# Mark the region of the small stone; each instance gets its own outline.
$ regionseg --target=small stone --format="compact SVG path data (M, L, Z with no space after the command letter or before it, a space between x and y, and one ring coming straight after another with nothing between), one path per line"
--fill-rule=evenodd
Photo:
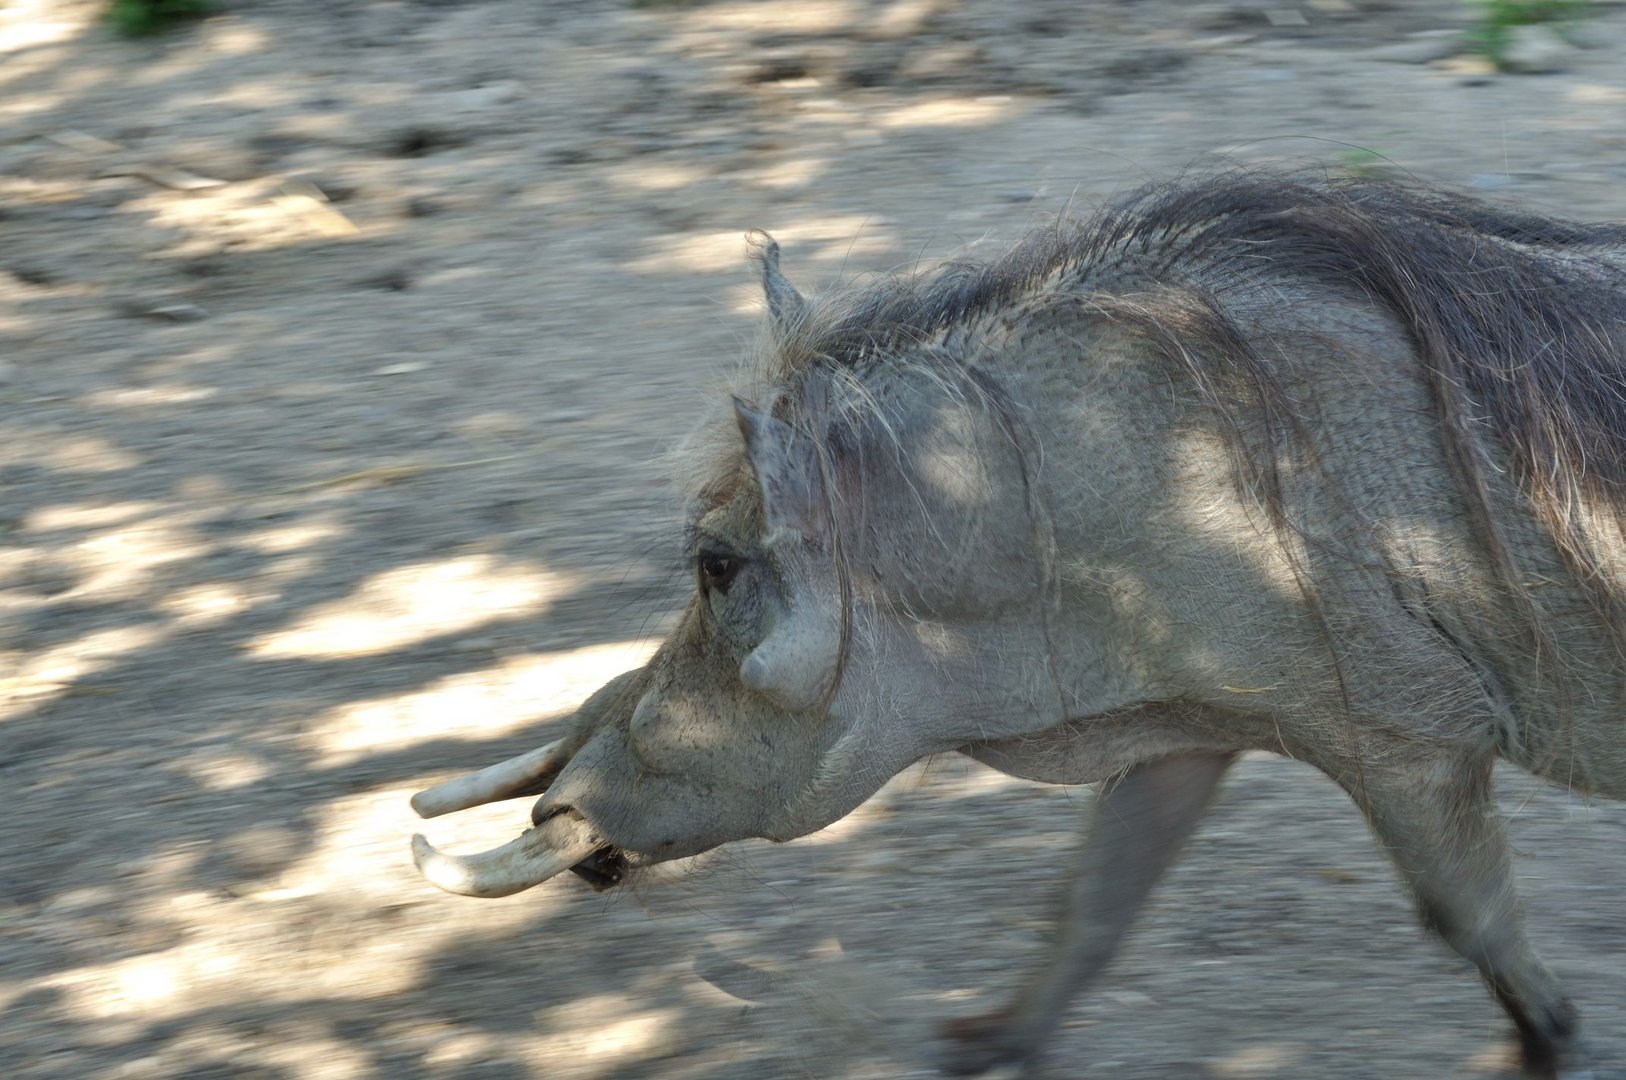
M1607 28L1609 24L1593 19L1579 19L1575 21L1562 24L1561 33L1565 40L1574 46L1583 49L1593 49L1607 47L1613 44L1613 37Z
M1498 59L1502 68L1510 72L1533 74L1557 72L1567 67L1577 49L1549 26L1531 25L1515 27L1509 33L1507 45Z
M1155 1004L1154 999L1145 993L1132 990L1103 990L1102 995L1109 998L1120 1005L1133 1008L1144 1008Z
M972 43L953 41L938 45L913 49L906 52L898 68L898 75L905 79L926 81L954 79L964 77L965 73L986 62L986 55L980 47Z
M41 286L56 284L62 280L62 276L50 269L35 265L24 264L9 266L9 272L19 280L27 284Z
M1187 7L1188 17L1195 27L1202 30L1233 30L1254 25L1258 17L1258 12L1254 9L1238 4L1212 4Z
M204 278L216 276L226 272L229 264L228 258L221 252L211 252L190 257L179 263L178 268L181 273L189 277Z
M78 913L104 906L111 902L113 894L110 888L105 886L72 889L59 894L40 909L42 914L55 916Z
M440 95L441 99L451 111L479 112L518 100L526 93L524 85L515 80L505 80Z
M1412 35L1406 41L1370 50L1366 55L1373 59L1391 63L1428 64L1455 56L1464 49L1461 37L1454 31L1431 31Z
M201 307L192 303L174 300L164 297L123 297L114 304L120 313L129 317L146 318L177 323L183 323L199 321L207 317L207 312Z
M1437 67L1443 74L1454 77L1461 85L1472 86L1486 85L1494 82L1497 71L1495 64L1487 57L1475 54L1462 54L1446 58L1438 63Z
M408 199L404 207L406 216L414 218L422 218L432 216L441 212L445 209L444 203L434 198L425 196L415 196Z
M200 321L207 317L206 310L195 304L183 302L157 305L147 313L150 317L179 323Z
M386 135L386 150L393 156L408 158L421 157L466 144L469 138L466 132L458 128L423 124L412 124Z
M1308 25L1308 20L1302 11L1296 8L1265 9L1264 15L1270 24L1277 27L1302 27Z
M403 267L394 267L369 276L361 280L359 284L366 287L398 292L407 290L413 283L412 277L409 271Z

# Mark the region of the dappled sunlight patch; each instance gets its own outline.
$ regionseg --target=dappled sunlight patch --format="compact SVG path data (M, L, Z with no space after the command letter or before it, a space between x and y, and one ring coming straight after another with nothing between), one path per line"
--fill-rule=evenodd
M307 520L290 524L267 527L239 541L242 546L266 554L292 554L343 537L345 530L337 523L330 520Z
M271 776L271 767L263 759L245 754L232 752L216 752L218 753L193 755L186 760L183 767L188 776L206 791L220 792L246 788L261 783Z
M441 739L489 739L511 735L535 723L539 715L554 715L571 710L611 678L644 663L654 648L650 643L629 641L556 653L507 657L491 668L447 677L420 691L340 706L320 719L308 741L322 767L340 767L382 751L396 751L414 744Z
M350 1041L335 1037L313 1036L302 1030L297 1043L291 1045L278 1043L256 1047L268 1067L283 1070L291 1080L373 1080L380 1075L374 1056L367 1050Z
M1304 1055L1304 1047L1299 1044L1280 1042L1268 1042L1253 1045L1208 1063L1212 1072L1219 1077L1254 1078L1263 1076L1284 1075L1300 1076L1302 1072L1296 1067Z
M1177 511L1181 530L1213 542L1215 549L1234 552L1240 564L1257 577L1258 585L1295 600L1300 596L1299 583L1284 546L1293 543L1299 548L1293 555L1303 563L1302 545L1271 527L1266 509L1252 493L1245 499L1237 490L1229 447L1218 431L1194 430L1174 438L1166 456L1179 470L1169 485L1178 498Z
M99 533L75 545L64 554L64 561L82 576L77 590L81 595L107 599L142 597L153 591L156 571L172 563L201 558L210 551L210 545L195 536L191 530L173 523L145 521Z
M971 513L988 504L993 498L992 482L986 463L978 445L974 419L966 407L937 409L937 421L928 431L917 461L921 480L939 495Z
M682 1011L674 1008L640 1008L630 1003L627 996L618 993L595 995L539 1012L538 1021L558 1034L544 1038L547 1052L561 1060L573 1060L585 1076L600 1077L614 1075L615 1071L639 1059L655 1056L674 1049L681 1039Z
M18 312L6 311L0 311L0 332L8 334L22 334L27 332L34 326L34 321ZM0 295L4 295L4 291L0 291Z
M663 159L651 162L635 160L628 162L611 164L605 167L604 174L609 183L631 191L663 191L680 189L707 179L713 173L710 168L671 162Z
M741 173L740 177L743 181L778 191L793 190L809 186L830 170L832 163L826 158L792 158L775 161L768 165Z
M861 10L854 0L805 0L794 4L729 3L700 6L684 12L684 20L696 27L717 31L749 31L761 33L806 34L832 33L848 29L859 21Z
M631 262L633 269L647 273L664 273L672 270L717 273L745 266L747 249L743 231L728 230L720 232L680 234L652 239L649 246L654 249L652 253Z
M169 591L159 602L159 608L173 617L178 625L187 628L195 628L212 625L234 617L250 608L253 602L249 595L239 585L224 583L205 583Z
M175 947L63 971L36 982L64 994L64 1009L79 1019L109 1025L104 1032L114 1038L137 1037L145 1024L236 1004L260 1006L317 999L366 1001L408 993L421 985L421 965L470 937L467 927L417 928L409 942L382 929L381 908L373 898L359 899L344 879L329 886L263 891L225 902L216 894L187 894L187 915L199 934ZM481 919L481 932L514 933L536 912L522 905L508 905L509 912L490 911L495 919ZM255 907L211 924L208 911L225 903ZM267 953L276 955L280 973L298 977L267 981L264 969ZM156 918L177 913L154 908L148 913Z
M1611 85L1592 83L1580 83L1570 87L1565 96L1569 101L1580 104L1598 104L1615 105L1626 101L1626 88Z
M102 409L122 409L145 408L193 404L211 399L217 395L217 389L210 388L176 385L107 389L92 392L83 398L86 405Z
M156 513L161 508L159 503L148 500L102 503L69 503L46 506L30 512L23 517L22 526L25 531L47 531L102 528L119 525Z
M176 198L171 192L159 192L126 204L126 210L148 215L154 228L175 230L185 238L176 244L183 251L202 243L230 246L235 253L264 251L325 241L341 241L359 236L361 229L317 190L289 185L276 176L189 192L185 198ZM377 223L369 232L387 228Z
M190 77L220 66L221 58L264 50L266 41L265 33L243 22L232 20L206 20L196 25L191 48L161 50L147 57L144 63L124 76L131 86L152 86L185 85Z
M248 647L253 655L268 659L334 659L377 655L466 630L493 621L535 615L567 584L560 576L520 562L487 555L475 555L440 562L409 565L374 575L348 597L315 607L291 627L262 636Z
M26 656L17 666L15 673L0 678L0 721L68 692L77 683L107 668L131 654L154 647L170 636L169 629L153 624L109 628L92 632L65 644Z
M102 437L91 435L71 436L57 435L34 446L32 451L37 454L37 463L62 472L94 474L116 472L134 469L143 464L142 458Z
M832 215L807 223L768 229L787 251L795 251L795 259L787 258L787 269L794 274L794 263L804 265L817 258L844 260L851 256L881 255L892 249L891 233L879 227L871 216L852 214ZM679 271L714 273L746 270L748 250L744 231L730 231L678 234L657 238L649 245L654 251L631 264L637 271L648 273ZM754 294L760 303L761 287L756 285Z
M64 991L69 1009L82 1018L100 1021L139 1020L179 1014L219 1001L221 983L230 981L244 968L244 958L219 944L197 941L162 951L80 968L42 980L42 984Z
M242 56L266 50L271 43L266 31L243 22L230 20L221 20L213 22L206 22L200 28L198 44L203 50L218 56Z
M14 52L67 42L84 31L85 18L72 11L65 11L59 0L12 0L0 7L0 54Z
M949 623L923 620L909 624L909 631L919 644L940 664L955 664L974 663L969 637L962 629Z
M438 893L415 875L405 840L412 828L405 787L337 799L322 805L309 825L317 846L258 889L228 893L185 886L191 862L181 857L159 877L143 872L146 889L119 899L142 919L162 926L180 918L193 932L187 940L171 947L72 968L36 980L34 986L61 992L64 1011L83 1021L109 1025L101 1030L112 1039L138 1038L145 1024L235 1005L263 1007L274 1003L371 1001L422 989L443 957L534 930L539 913L534 903L473 904ZM445 905L466 918L420 919L409 916L419 903ZM644 1045L648 1038L629 1028L617 1041L629 1046ZM265 979L266 956L275 956L280 979ZM99 893L79 901L79 908L111 902Z
M882 256L895 249L897 237L887 224L871 214L832 214L770 230L787 251L786 262L787 272L793 271L797 265L819 260L840 266L853 257Z
M1002 96L940 98L908 104L882 114L874 120L877 127L888 130L919 127L987 127L1009 118L1017 106L1013 98Z

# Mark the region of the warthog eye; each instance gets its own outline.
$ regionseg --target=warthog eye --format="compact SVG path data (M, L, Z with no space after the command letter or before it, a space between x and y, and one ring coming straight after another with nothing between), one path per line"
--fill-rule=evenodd
M726 593L739 568L739 560L731 556L707 553L700 555L698 562L702 588Z

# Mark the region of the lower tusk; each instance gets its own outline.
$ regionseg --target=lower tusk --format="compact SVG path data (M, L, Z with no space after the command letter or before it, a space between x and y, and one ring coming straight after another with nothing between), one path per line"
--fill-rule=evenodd
M413 860L426 880L446 891L461 895L490 898L511 895L538 884L575 865L606 844L578 814L568 811L559 813L498 848L467 856L450 855L437 851L421 834L412 837Z
M416 813L426 819L508 798L540 794L544 788L536 784L564 764L556 760L563 740L558 740L545 746L470 774L450 780L414 795L409 802Z

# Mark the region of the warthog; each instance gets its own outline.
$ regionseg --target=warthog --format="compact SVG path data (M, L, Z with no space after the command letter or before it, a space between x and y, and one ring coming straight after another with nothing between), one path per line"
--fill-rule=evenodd
M470 896L510 895L567 868L603 887L634 867L688 856L743 837L796 838L842 818L909 763L953 749L1015 776L1066 784L1106 780L1048 964L1005 1010L948 1028L947 1069L963 1075L1034 1058L1075 992L1098 975L1240 751L1265 749L1315 764L1349 792L1414 893L1425 922L1479 969L1516 1027L1528 1077L1586 1076L1574 1008L1526 940L1491 782L1498 756L1577 791L1626 797L1626 517L1626 227L1569 223L1398 185L1237 173L1145 190L1092 217L1033 232L996 261L894 276L807 300L782 277L774 243L757 240L771 318L739 395L696 439L685 542L696 586L676 628L645 667L616 677L583 706L563 741L422 793L413 802L425 817L511 796L541 794L524 835L483 855L448 857L415 838L416 863L435 885Z

